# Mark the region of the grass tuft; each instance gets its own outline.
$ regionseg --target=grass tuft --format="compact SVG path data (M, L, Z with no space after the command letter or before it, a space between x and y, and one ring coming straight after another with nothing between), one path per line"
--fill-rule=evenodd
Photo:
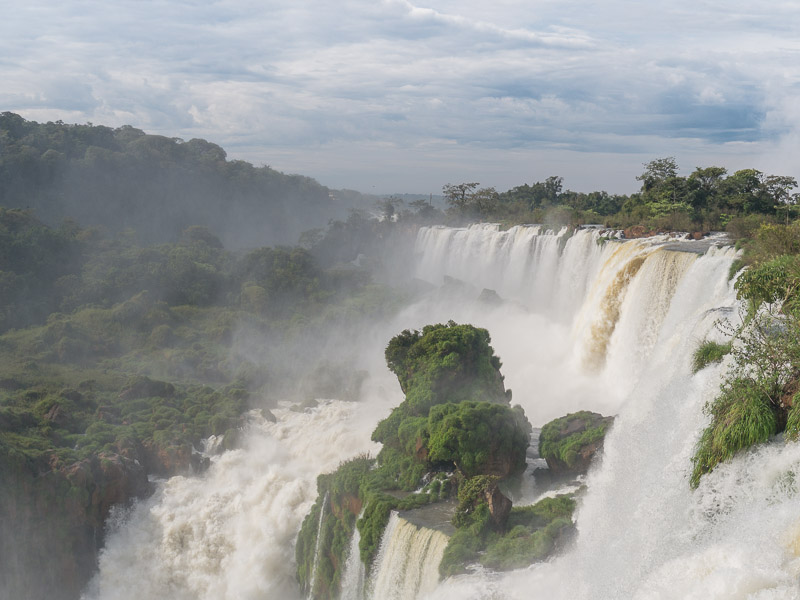
M731 352L731 343L720 344L712 341L706 340L697 348L693 356L692 372L696 373L713 363L720 362L724 357Z

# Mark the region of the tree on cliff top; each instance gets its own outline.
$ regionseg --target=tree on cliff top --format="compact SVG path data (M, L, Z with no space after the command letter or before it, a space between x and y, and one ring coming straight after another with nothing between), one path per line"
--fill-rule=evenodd
M451 321L446 324L427 325L420 331L405 330L390 341L385 352L387 365L397 376L403 391L406 395L406 406L409 415L426 416L431 406L447 402L482 401L507 403L510 394L505 391L500 370L501 362L492 349L488 330L466 324L461 326Z

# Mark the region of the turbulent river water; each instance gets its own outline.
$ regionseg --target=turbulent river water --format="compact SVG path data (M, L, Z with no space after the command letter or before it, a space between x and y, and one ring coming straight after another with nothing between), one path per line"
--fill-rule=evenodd
M729 271L736 251L713 243L679 242L660 237L622 242L603 240L597 231L553 232L534 226L501 231L496 226L480 225L465 229L427 228L418 232L414 260L415 276L440 286L445 275L453 279L388 322L363 333L364 362L371 372L361 404L328 399L309 412L275 409L276 424L253 416L245 447L216 456L202 478L175 477L161 483L154 497L115 517L97 575L84 595L87 600L170 598L205 600L295 598L300 595L294 580L294 538L316 495L315 478L356 454L377 451L368 434L402 397L398 386L381 362L384 344L400 330L452 319L488 328L514 402L522 405L534 427L581 408L618 416L599 463L591 471L576 515L578 534L574 548L551 561L503 575L480 570L438 583L421 564L412 583L369 583L356 565L348 565L346 598L359 597L356 588L371 590L374 598L521 599L800 598L800 501L794 475L800 465L800 445L776 441L740 456L705 477L697 491L687 484L692 450L707 419L701 409L715 395L725 370L724 363L691 375L691 354L702 339L722 339L715 321L739 318ZM395 518L387 530L403 532L406 548L422 547L411 525ZM442 545L441 538L428 533L423 544L434 556ZM531 485L516 503L533 501L538 491ZM504 302L484 292L484 288L495 290Z

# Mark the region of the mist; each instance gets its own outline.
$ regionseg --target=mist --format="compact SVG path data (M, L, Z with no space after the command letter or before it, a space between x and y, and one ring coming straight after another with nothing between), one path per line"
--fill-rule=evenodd
M98 226L113 233L132 229L141 244L175 241L188 226L210 227L229 249L296 244L301 233L314 228L325 227L331 220L345 218L350 208L369 208L377 199L351 190L331 190L309 177L284 174L265 165L256 166L241 160L229 160L222 147L202 139L185 140L149 134L128 125L112 129L104 126L66 124L62 122L35 123L8 111L0 115L0 127L8 133L2 139L3 157L0 163L0 197L5 207L31 209L50 226L57 226L66 218L86 226Z

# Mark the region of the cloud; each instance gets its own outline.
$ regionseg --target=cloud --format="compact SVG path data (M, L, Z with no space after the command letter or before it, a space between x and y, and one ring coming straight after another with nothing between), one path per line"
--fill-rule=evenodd
M470 165L466 179L482 180L481 169L501 187L546 177L556 155L567 180L598 171L587 161L631 161L638 172L642 156L672 155L701 164L756 161L784 153L800 126L795 109L800 71L800 8L794 2L777 2L757 11L743 0L672 0L660 4L623 1L541 0L534 3L439 0L345 0L341 2L150 0L122 0L112 5L94 0L66 0L58 4L32 0L7 12L0 26L0 109L16 111L29 118L95 122L113 126L127 124L171 136L204 137L225 147L231 155L314 176L327 185L388 191L432 191L386 187L393 171L412 170L428 181L455 181L452 165ZM482 159L490 155L500 164L503 154L515 168L483 167ZM413 179L399 175L396 180L413 186ZM636 182L619 180L619 190ZM519 167L540 164L542 170Z

